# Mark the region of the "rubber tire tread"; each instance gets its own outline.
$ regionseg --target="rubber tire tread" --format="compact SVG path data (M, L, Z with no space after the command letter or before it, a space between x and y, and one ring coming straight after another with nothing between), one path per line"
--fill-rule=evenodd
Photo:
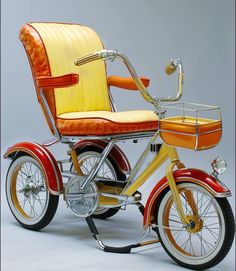
M49 191L49 202L46 213L45 214L43 218L37 223L33 225L29 225L25 224L22 222L16 217L11 209L7 195L7 190L6 192L6 196L8 204L12 214L19 223L22 226L27 229L34 231L38 231L42 229L48 225L50 223L54 216L56 212L58 205L59 200L59 196L57 195L52 195ZM20 157L25 156L30 156L28 155L19 155L15 157L15 158L11 163L8 169L7 174L6 183L8 177L9 171L14 161ZM5 189L7 189L7 183L5 186Z
M168 251L163 242L159 233L158 226L157 229L157 234L160 241L163 247L169 256L176 262L180 265L188 269L195 270L205 270L211 268L221 262L225 257L228 253L231 247L234 240L235 226L234 216L230 205L227 199L225 198L215 198L219 205L220 205L225 221L225 236L223 244L221 248L216 257L211 260L210 262L200 265L193 265L187 264L181 261L176 258ZM158 215L159 207L163 198L168 191L170 189L167 189L162 195L162 196L157 205L157 213Z

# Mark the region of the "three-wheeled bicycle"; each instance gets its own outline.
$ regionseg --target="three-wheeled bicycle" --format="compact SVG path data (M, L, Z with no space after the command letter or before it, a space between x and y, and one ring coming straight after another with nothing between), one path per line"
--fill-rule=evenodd
M83 25L59 23L28 23L21 29L20 38L25 48L31 67L38 100L42 108L50 129L54 136L52 140L44 143L22 142L15 144L6 151L3 157L12 159L6 178L6 193L9 206L13 215L22 226L31 230L40 230L52 220L58 205L59 195L63 195L63 199L69 208L76 216L85 218L92 233L100 248L107 252L128 253L135 248L160 242L165 250L176 262L185 267L200 270L212 267L221 261L227 254L231 247L234 236L234 217L227 198L231 193L218 177L225 171L226 164L220 156L212 162L213 172L209 174L199 169L185 167L177 152L176 147L202 151L213 147L219 143L222 133L222 121L219 107L214 106L180 102L184 78L183 65L180 59L172 59L165 69L168 76L178 70L178 92L176 97L159 98L151 96L148 91L149 79L138 76L129 59L121 52L114 50L105 50L98 35L91 29ZM146 231L143 239L131 245L122 247L112 247L104 244L93 221L93 217L104 219L115 215L119 209L131 204L137 206L143 215L143 225ZM129 90L139 90L144 99L154 106L154 110L141 110L117 112L109 87L117 87ZM144 139L149 138L148 144L132 170L123 151L115 144L120 141ZM161 165L167 161L166 176L159 180L151 191L145 206L141 204L142 195L138 190ZM118 60L122 60L132 77L107 76L105 60ZM57 161L47 147L59 142L68 145L68 156L63 160ZM148 241L144 240L151 229L157 233L157 239ZM154 157L148 165L141 170L150 152L154 152Z

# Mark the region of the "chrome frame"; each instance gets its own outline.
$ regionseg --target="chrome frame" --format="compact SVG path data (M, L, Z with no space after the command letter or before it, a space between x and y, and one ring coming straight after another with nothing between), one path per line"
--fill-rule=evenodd
M116 139L116 141L120 141L132 139L150 138L151 137L155 134L156 131L150 131L146 132L139 132L124 134L109 135L101 136L89 136L91 135L85 136L61 136L60 142L63 143L69 144L71 143L73 144L83 139L94 140L100 139L101 140L106 140L112 138Z
M117 110L112 94L110 90L110 87L108 87L108 92L111 105L112 109L112 112L117 112Z
M130 174L130 175L127 180L127 185L131 183L132 183L133 179L134 180L138 173L138 170L142 167L146 160L148 153L149 153L151 144L153 144L159 135L159 131L157 131L149 141L145 149L139 158Z
M86 177L86 179L82 185L84 189L96 176L99 170L115 143L114 142L132 139L149 138L151 137L146 148L136 163L127 180L127 188L137 175L138 170L143 164L147 157L151 144L155 141L159 134L160 130L154 131L131 133L114 135L98 136L86 135L88 136L61 136L58 131L53 117L43 92L43 89L40 89L40 96L45 110L54 132L55 138L48 142L44 143L44 146L49 146L58 142L69 144L73 148L75 143L83 139L94 140L99 139L108 140L108 144L100 156L100 158L90 173ZM182 60L178 59L171 59L170 63L166 66L172 70L170 74L174 72L178 67L178 86L177 95L174 97L158 98L150 95L150 94L141 81L129 59L123 54L115 50L105 50L98 51L82 57L75 61L75 65L78 66L84 65L93 61L102 60L109 60L113 61L116 59L122 60L132 77L137 87L144 99L153 105L160 120L165 117L165 108L171 107L173 109L175 105L182 103L177 101L182 97L183 83L184 77ZM116 113L116 108L110 89L108 89L112 110ZM219 107L208 106L208 110L217 109L221 120L221 117ZM74 175L70 175L69 172L62 171L62 176L66 177ZM187 110L183 102L183 118L185 115L185 111ZM119 198L119 200L123 201L120 206L125 204L126 200L123 198ZM129 202L135 203L134 197ZM193 104L195 105L204 106L199 104ZM165 104L162 102L171 102ZM197 120L197 115L196 116L196 122Z
M92 181L97 174L102 165L106 159L111 150L115 143L116 142L114 138L110 139L107 145L101 154L100 157L94 166L94 167L91 171L87 176L85 180L81 186L81 189L86 189L87 185Z
M55 138L50 141L43 143L44 146L49 146L59 142L69 144L70 148L73 148L75 143L82 139L94 140L95 139L104 139L109 140L108 144L101 154L99 159L89 174L87 175L85 180L81 187L83 189L95 178L100 168L114 145L116 141L132 139L147 138L151 138L143 153L136 164L134 169L128 179L127 185L134 179L137 174L138 170L145 160L151 144L155 141L160 132L156 131L152 131L113 135L99 136L61 136L57 128L49 106L43 92L44 90L40 88L40 96L42 100L42 103L51 125L52 126ZM151 96L138 76L133 66L127 56L115 50L107 50L106 49L92 53L78 59L75 63L76 66L80 66L96 60L109 60L113 61L116 59L122 60L132 77L138 89L145 100L153 104L160 119L165 116L160 107L160 102L165 101L174 101L179 100L182 95L183 77L183 67L180 59L172 59L169 65L175 68L179 67L179 74L178 91L176 97L158 98ZM115 113L116 109L110 89L108 89L112 109ZM67 172L63 171L62 163L58 162L62 171L62 176L68 177L69 176ZM128 199L120 198L123 202L120 204L124 206ZM129 203L137 203L133 197L129 200Z
M40 89L40 96L42 100L42 103L47 115L49 118L49 120L53 128L54 134L56 137L56 139L53 139L50 143L46 143L46 144L50 144L50 145L54 144L51 142L56 142L60 140L61 137L56 126L54 119L49 106L43 92L43 89Z
M109 60L114 61L116 58L122 60L126 67L130 73L138 89L145 100L153 104L160 118L164 115L160 107L160 102L167 101L176 101L180 99L182 95L183 77L183 67L181 59L172 59L170 65L180 69L179 70L178 91L176 97L158 98L151 96L146 88L138 76L136 71L127 56L122 53L115 50L107 50L105 49L100 51L89 54L78 59L75 63L76 66L80 66L100 59L105 60ZM119 140L133 139L153 136L156 132L133 133L116 135L98 136L80 136L76 137L72 136L61 136L57 128L49 106L43 92L44 90L40 88L40 98L41 96L43 106L48 117L54 133L55 138L48 142L43 143L44 146L49 146L54 144L60 141L62 143L72 144L79 140L84 138L92 140L93 139L102 139L115 138ZM116 109L113 98L109 89L109 95L111 102L113 111L116 111Z
M179 69L178 84L178 91L176 96L175 97L171 97L159 98L151 96L147 89L145 87L142 82L138 76L136 71L130 61L126 55L116 50L109 50L103 49L105 50L98 51L82 57L78 59L75 63L76 66L80 66L91 62L94 61L102 59L103 60L109 60L114 61L116 58L122 60L126 67L130 73L138 89L145 100L153 104L155 108L159 111L159 102L176 101L177 101L181 98L182 94L183 80L183 65L181 60L177 58L178 59L171 59L170 64L171 66Z

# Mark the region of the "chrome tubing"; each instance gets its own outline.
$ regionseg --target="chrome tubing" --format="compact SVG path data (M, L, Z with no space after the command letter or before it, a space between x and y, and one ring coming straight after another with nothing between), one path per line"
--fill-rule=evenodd
M94 61L101 59L105 60L109 60L113 61L117 55L119 53L115 50L109 50L103 49L105 50L98 51L81 57L73 63L77 66L80 66L91 62Z
M111 150L114 145L116 140L111 138L107 145L101 154L98 160L95 164L91 171L90 172L87 176L85 180L81 186L81 189L85 189L88 184L95 178L97 174L104 162Z
M150 94L138 76L135 69L134 68L127 56L126 57L123 53L117 52L117 57L121 59L124 63L131 75L138 89L145 100L153 104L156 104L158 100L157 98L150 95Z
M147 90L138 76L133 66L127 57L123 54L122 53L115 50L104 50L106 49L99 51L82 57L78 59L75 63L76 66L80 66L100 59L113 61L117 58L121 59L124 63L131 75L138 89L141 93L145 100L153 104L157 103L157 98L151 96Z
M40 89L40 95L42 102L44 108L46 112L46 114L48 117L51 125L53 129L54 134L56 138L49 142L44 143L44 146L48 146L52 145L60 140L60 135L58 131L53 117L49 106L43 92L43 89Z
M168 68L172 71L169 73L167 71L167 74L172 74L178 67L179 72L178 79L178 91L176 96L174 97L159 98L151 95L150 94L138 76L135 69L134 68L127 56L120 52L116 50L107 50L105 49L100 51L89 54L82 57L75 61L75 66L80 66L100 59L113 61L117 58L123 61L125 65L130 73L138 89L145 100L151 103L158 109L160 108L159 102L177 101L181 98L182 94L183 86L183 81L184 77L183 70L183 66L182 62L179 58L175 59L171 59L169 66L166 67Z
M169 75L170 75L175 72L178 67L178 86L177 95L174 97L161 98L157 99L162 102L173 102L177 101L182 97L183 89L184 75L183 64L181 60L182 59L177 58L175 59L171 59L169 64L166 67L166 74Z

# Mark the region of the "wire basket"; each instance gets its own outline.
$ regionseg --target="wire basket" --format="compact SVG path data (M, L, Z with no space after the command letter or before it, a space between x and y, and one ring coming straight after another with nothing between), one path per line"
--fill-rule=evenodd
M169 145L181 147L189 149L200 150L208 149L214 147L220 142L222 134L222 120L220 111L220 107L215 106L183 102L176 102L172 103L168 103L161 105L162 109L165 113L165 117L160 119L159 126L160 135L162 139L165 143Z

